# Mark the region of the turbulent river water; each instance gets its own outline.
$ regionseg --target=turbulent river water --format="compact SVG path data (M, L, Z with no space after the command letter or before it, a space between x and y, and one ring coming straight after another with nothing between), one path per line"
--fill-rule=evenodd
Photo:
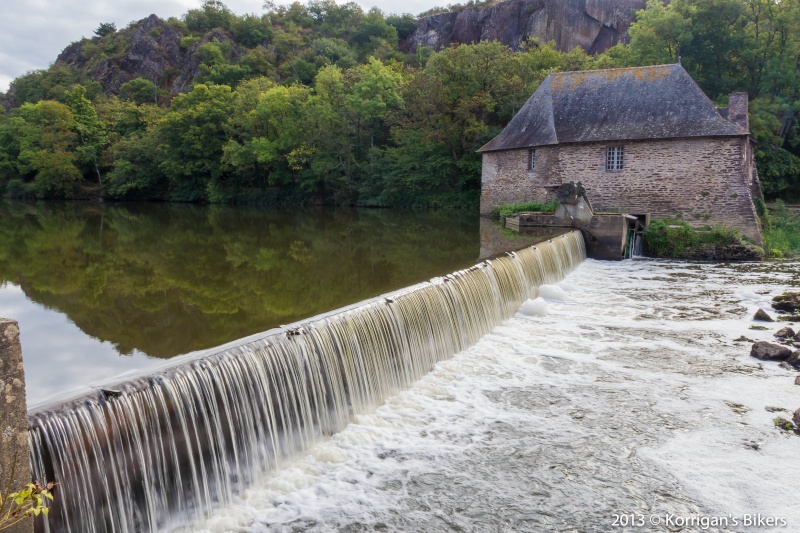
M789 417L800 404L800 387L794 385L795 373L749 358L750 342L735 339L769 340L778 325L763 331L750 329L756 308L769 309L770 296L800 285L800 264L776 263L728 265L646 261L604 262L586 260L560 284L541 287L539 297L470 348L441 363L409 389L390 398L373 413L360 416L339 433L281 467L267 482L250 488L210 518L179 531L242 532L289 531L511 532L516 531L768 531L768 519L782 531L800 531L800 476L796 476L800 438L774 428L775 416Z

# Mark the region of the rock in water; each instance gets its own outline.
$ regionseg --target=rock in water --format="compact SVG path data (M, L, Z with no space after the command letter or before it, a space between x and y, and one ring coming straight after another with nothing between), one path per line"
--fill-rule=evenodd
M783 361L788 359L792 355L792 351L787 347L764 341L760 341L753 344L750 354L751 356L761 360L774 361Z
M794 384L796 385L800 385L800 376L797 376L795 379Z
M774 297L772 303L772 307L777 310L793 313L800 310L800 293L792 292L788 292Z
M759 308L758 310L753 317L753 320L760 321L770 322L774 322L774 319L769 316L764 310Z
M800 408L793 413L793 417L792 420L796 426L800 427Z
M795 369L800 369L800 350L795 350L785 362L789 365Z
M795 336L795 333L793 329L789 327L784 327L776 332L773 336L783 339L789 338Z

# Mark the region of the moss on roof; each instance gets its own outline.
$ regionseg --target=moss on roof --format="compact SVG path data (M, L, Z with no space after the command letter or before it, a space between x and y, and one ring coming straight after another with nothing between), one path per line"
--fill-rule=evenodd
M478 151L483 152L550 145L564 143L745 135L749 132L725 119L680 64L590 71L551 73L500 134Z

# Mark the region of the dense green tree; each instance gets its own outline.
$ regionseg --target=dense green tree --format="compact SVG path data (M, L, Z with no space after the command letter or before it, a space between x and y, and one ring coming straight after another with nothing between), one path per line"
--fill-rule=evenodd
M152 81L139 77L126 82L120 86L120 97L131 101L137 104L152 103L157 104L159 92L157 87Z
M225 4L218 0L204 0L200 9L192 9L188 11L184 17L185 23L190 31L203 33L216 28L227 30L230 28L235 16Z
M105 37L105 36L116 32L117 29L115 23L101 23L98 28L94 30L94 34L98 37Z
M416 30L417 24L416 18L410 14L406 13L400 16L396 15L391 15L386 18L386 23L396 28L399 39L404 39L412 34Z
M103 124L100 120L93 105L86 97L86 89L80 85L75 85L68 91L66 99L75 120L75 131L77 136L74 154L78 163L84 170L84 175L93 170L98 183L102 182L99 166L101 153L108 141L108 137Z
M33 176L34 190L38 198L71 198L81 177L81 173L76 166L76 158L75 151L77 138L75 118L69 107L59 102L43 100L35 104L25 104L19 109L17 115L23 120L18 122L20 138L17 168L20 177Z
M242 17L234 18L231 24L231 33L237 43L248 48L252 48L258 46L266 46L272 38L273 32L271 23L267 17L260 17L248 14Z
M172 199L183 201L207 200L225 178L222 162L223 146L227 139L225 125L232 112L233 94L230 86L197 84L190 91L175 98L168 112L158 127L165 143L160 150L163 158L160 167L170 183Z

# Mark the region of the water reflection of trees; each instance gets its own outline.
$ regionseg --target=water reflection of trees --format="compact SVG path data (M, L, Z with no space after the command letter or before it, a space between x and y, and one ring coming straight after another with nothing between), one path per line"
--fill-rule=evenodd
M123 355L137 349L154 356L167 357L220 344L448 272L477 260L479 248L478 221L474 214L393 212L384 210L354 211L315 210L286 212L162 205L30 204L0 204L0 281L19 284L31 300L63 312L87 334L113 343Z

